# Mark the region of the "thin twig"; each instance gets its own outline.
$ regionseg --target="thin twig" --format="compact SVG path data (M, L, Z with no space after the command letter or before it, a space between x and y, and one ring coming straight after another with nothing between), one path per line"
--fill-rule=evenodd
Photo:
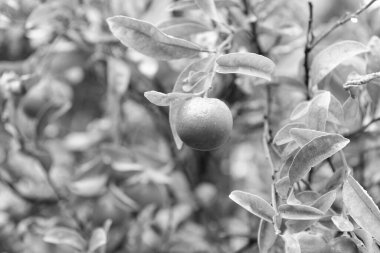
M350 80L345 83L344 82L343 88L347 89L351 87L360 86L366 84L375 79L376 79L380 78L380 72L375 72L369 74L360 76L354 79Z
M312 49L319 43L324 39L331 33L335 30L349 21L353 18L355 18L364 11L369 8L372 4L376 2L378 0L372 0L360 8L356 11L350 14L346 15L337 21L334 25L324 32L314 40L314 42L310 45L310 49Z
M313 30L312 32L313 16L313 4L309 1L308 0L309 16L306 38L306 42L304 52L304 67L305 75L304 80L307 90L307 97L308 101L310 99L309 92L309 78L310 80L309 73L309 68L310 70L309 61L309 55L312 48L311 45L314 39Z
M346 138L352 138L361 133L365 131L369 126L378 121L380 121L380 117L373 119L365 125L358 129L359 130L354 131L351 133L345 135Z

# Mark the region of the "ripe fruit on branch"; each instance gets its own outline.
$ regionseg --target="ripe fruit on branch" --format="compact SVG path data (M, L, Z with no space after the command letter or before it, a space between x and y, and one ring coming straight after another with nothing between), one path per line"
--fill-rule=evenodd
M219 99L195 97L183 103L179 109L175 123L178 134L181 140L187 145L194 149L205 151L215 149L219 147L227 141L232 131L233 121L231 112L226 104Z

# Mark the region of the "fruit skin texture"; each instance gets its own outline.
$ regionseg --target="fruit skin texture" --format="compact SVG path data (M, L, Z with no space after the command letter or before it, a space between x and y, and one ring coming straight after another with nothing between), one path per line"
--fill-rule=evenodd
M211 98L205 98L195 97L183 103L178 111L177 118L175 123L177 132L181 140L187 145L194 149L205 151L216 149L227 141L232 131L233 124L233 120L231 112L226 104L219 99Z
M330 251L327 252L330 253L358 253L360 252L355 243L350 239L346 237L341 237L337 238L333 239L335 240L330 241L329 245L330 247Z

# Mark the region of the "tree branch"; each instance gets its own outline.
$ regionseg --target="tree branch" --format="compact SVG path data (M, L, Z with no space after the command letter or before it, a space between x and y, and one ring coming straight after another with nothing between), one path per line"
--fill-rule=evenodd
M343 84L343 88L346 89L350 88L351 87L360 86L366 84L375 79L376 79L380 78L380 72L375 72L365 75L359 75L357 78L350 80Z
M372 0L360 8L356 11L350 14L346 15L338 20L335 24L316 38L314 42L310 45L310 50L312 49L319 43L324 39L331 33L341 26L343 25L352 19L356 17L371 6L371 5L377 1L378 0Z
M313 30L312 32L313 16L313 5L309 0L308 3L309 13L308 28L307 26L306 42L304 52L304 63L305 77L304 79L307 90L307 97L308 101L310 99L309 90L309 68L310 70L309 61L309 52L310 54L312 48L311 45L314 39Z

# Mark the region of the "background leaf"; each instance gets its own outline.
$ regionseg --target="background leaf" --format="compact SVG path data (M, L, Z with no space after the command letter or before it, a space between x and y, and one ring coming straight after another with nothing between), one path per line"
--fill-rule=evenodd
M368 51L367 47L361 43L354 41L347 40L345 41L341 41L331 45L325 49L318 53L318 54L314 59L311 65L311 81L312 85L316 85L337 66L344 61L354 56Z
M82 236L72 229L61 227L54 227L46 232L43 239L45 242L55 244L62 245L66 245L80 251L84 251L86 245L86 241L82 238Z
M248 75L265 79L269 81L271 80L271 73L274 71L275 65L272 60L266 57L253 53L230 53L218 57L216 60L217 65L216 72L223 73L235 73Z
M214 0L194 0L195 2L202 11L208 16L215 21L220 22L220 18L217 11Z
M153 25L147 22L132 18L123 16L117 16L106 19L113 35L121 41L125 46L130 47L148 56L161 60L170 60L184 58L191 58L197 56L202 50L199 46L191 42L181 39L169 36L163 33Z
M92 233L89 243L89 252L93 252L97 250L99 248L107 244L107 234L104 228L96 228Z

